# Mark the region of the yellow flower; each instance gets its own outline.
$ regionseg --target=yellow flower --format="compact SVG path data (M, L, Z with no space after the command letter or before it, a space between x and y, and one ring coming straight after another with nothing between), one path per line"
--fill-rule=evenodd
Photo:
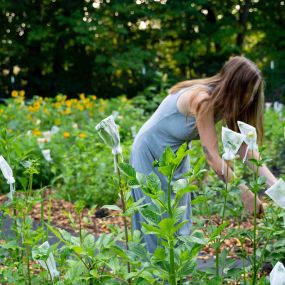
M85 98L85 94L84 93L80 93L79 96L81 100L84 100Z
M78 104L77 107L78 110L83 111L84 109L84 107L80 104Z
M5 111L3 109L0 109L0 114L1 114Z
M55 118L54 123L56 126L61 125L61 120L60 119L56 119Z
M15 98L16 97L18 96L18 91L14 90L11 92L11 96Z
M41 131L37 128L36 128L31 132L36 136L41 136Z
M84 133L80 133L79 136L81 138L86 138L87 135Z
M72 101L71 100L67 100L66 103L66 104L67 107L71 107L72 105Z
M63 113L63 114L68 115L72 113L70 108L67 108Z
M96 94L95 96L94 94L91 98L94 100L98 99L97 98Z
M25 96L25 91L24 90L20 90L19 93L20 96L23 97Z
M64 138L69 138L70 137L70 133L65 131L63 134Z

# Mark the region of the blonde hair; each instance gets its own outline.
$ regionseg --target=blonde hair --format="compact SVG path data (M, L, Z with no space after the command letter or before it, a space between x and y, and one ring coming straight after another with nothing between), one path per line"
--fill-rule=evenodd
M184 81L176 84L170 90L171 94L178 92L182 89L190 87L196 84L202 84L210 95L209 98L204 99L198 104L196 113L199 117L213 108L215 116L224 121L229 128L235 131L238 131L237 120L242 121L256 127L259 143L261 143L263 138L263 119L264 97L264 85L261 73L257 66L250 60L242 56L234 56L228 60L217 74L211 77L200 79ZM204 108L200 108L205 102L209 103L204 105Z

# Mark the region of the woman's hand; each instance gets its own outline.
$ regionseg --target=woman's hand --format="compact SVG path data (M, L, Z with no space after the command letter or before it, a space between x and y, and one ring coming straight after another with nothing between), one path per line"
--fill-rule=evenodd
M246 211L253 215L254 213L254 194L249 190L244 190L246 191L242 191L241 196L242 201L245 209L246 209ZM261 201L257 197L256 206L256 213L258 218L260 218L263 214L264 213L264 209Z

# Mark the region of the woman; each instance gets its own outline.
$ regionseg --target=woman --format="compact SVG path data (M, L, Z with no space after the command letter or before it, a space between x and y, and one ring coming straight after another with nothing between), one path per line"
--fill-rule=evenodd
M208 78L181 82L175 85L170 89L170 93L162 102L158 108L150 118L142 127L136 137L133 145L130 162L137 172L148 174L154 172L158 175L161 181L162 188L166 191L167 187L167 179L152 166L154 159L159 159L166 146L170 146L175 153L184 141L188 142L200 138L206 158L209 164L221 180L226 181L226 178L222 173L222 159L219 154L217 136L215 125L217 121L222 120L231 130L238 131L237 120L242 121L256 127L259 143L263 136L263 107L264 103L263 84L261 73L255 64L247 58L240 56L235 56L226 62L218 74ZM190 221L180 229L178 234L183 235L190 234L191 219L190 192L184 196L182 205L187 206L183 219ZM246 185L240 185L241 198L245 207L252 214L254 210L254 195ZM266 166L261 166L258 174L266 177L268 186L273 185L277 180ZM189 157L186 157L174 175L173 181L181 178L183 173L189 171ZM153 252L156 247L156 237L152 235L144 235L143 239L149 252ZM138 211L133 217L132 224L134 229L141 230L141 224L144 220ZM135 201L143 197L146 203L151 203L150 198L145 196L140 189L133 189L132 194ZM242 158L245 153L246 145L242 144L239 153ZM257 200L258 213L263 212L262 203ZM231 181L232 172L229 168L227 175L227 180ZM253 156L258 159L259 153L254 150ZM248 161L246 163L254 170L253 165ZM252 153L247 156L248 160L252 157Z

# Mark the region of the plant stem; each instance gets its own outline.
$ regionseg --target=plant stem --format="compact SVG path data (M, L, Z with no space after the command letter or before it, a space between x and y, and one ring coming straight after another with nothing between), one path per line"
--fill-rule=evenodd
M52 282L52 284L54 284L53 277L52 276L49 268L46 261L44 261L44 262L46 266Z
M225 188L224 200L223 207L223 209L221 222L221 226L224 223L226 208L228 193L228 173L229 167L227 163L226 173ZM216 275L218 276L220 275L219 270L219 252L221 241L221 240L219 237L217 242L219 246L215 248L216 265Z
M28 284L31 285L31 279L30 266L29 268L30 262L30 258L29 247L27 244L26 246L27 262L27 270L28 280Z
M255 189L255 188L257 184L257 176L259 165L258 163L256 167L256 173L255 170L253 175L254 179L254 217L254 221L253 240L253 251L254 249L253 256L253 274L252 285L256 285L257 277L257 267L256 258L257 242L256 237L257 239L257 190L259 189ZM252 151L252 158L253 156L253 149ZM260 159L259 157L258 161Z
M174 245L173 240L172 238L169 242L169 247L170 254L169 259L170 257L169 264L170 262L169 275L169 281L170 285L176 285L175 267L174 258ZM168 179L168 214L170 218L173 218L173 214L171 206L171 183L173 176L174 171L173 171Z
M117 171L119 183L119 189L122 203L123 213L124 214L125 214L126 210L126 203L123 188L122 190L121 179L121 173L119 167L117 167ZM125 237L126 249L129 250L128 241L128 228L127 219L125 215L124 216L123 214L124 229L125 233ZM115 157L117 165L119 164L119 154L116 154ZM130 263L128 261L127 265L128 273L132 272L131 271L130 267Z

